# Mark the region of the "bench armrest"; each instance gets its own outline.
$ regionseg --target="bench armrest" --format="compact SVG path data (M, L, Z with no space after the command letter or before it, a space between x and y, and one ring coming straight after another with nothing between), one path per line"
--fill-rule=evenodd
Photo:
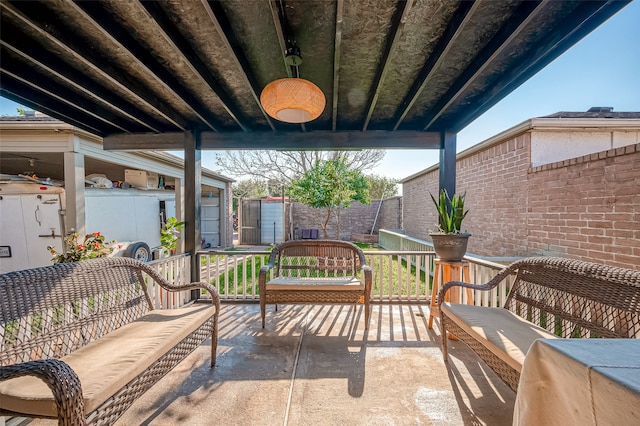
M55 401L59 421L59 425L71 426L86 425L84 406L84 400L80 381L78 377L68 364L60 360L54 359L48 359L46 360L38 360L5 366L0 367L0 381L2 381L23 376L34 376L42 380L52 391Z
M266 285L267 279L266 277L270 270L274 269L275 265L271 263L268 263L270 264L261 267L259 272L259 276L258 283L261 294Z
M171 283L155 270L148 265L141 262L138 266L142 271L148 275L165 290L172 291L179 291L203 289L208 291L211 295L213 303L219 308L219 297L217 289L209 283L203 282L179 283Z
M453 281L444 284L438 294L438 304L442 304L445 299L446 292L453 287L460 287L475 290L487 291L492 289L509 276L516 272L517 268L512 265L501 270L495 277L485 284L476 284Z
M367 295L367 297L369 297L372 289L372 269L369 265L363 264L365 265L361 265L360 270L362 272L364 280L365 286L365 291Z

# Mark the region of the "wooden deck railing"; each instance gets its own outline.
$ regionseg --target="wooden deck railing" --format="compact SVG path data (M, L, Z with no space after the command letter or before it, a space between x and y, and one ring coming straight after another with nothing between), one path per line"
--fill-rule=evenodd
M180 254L156 260L149 262L149 266L153 267L156 271L164 276L168 281L178 283L187 283L191 282L191 270L190 261L191 257L185 254ZM149 294L156 309L165 308L177 308L191 301L191 291L183 291L178 293L165 291L159 286L154 284L153 280L148 280L149 284Z
M380 230L380 244L385 250L364 250L367 260L373 271L373 280L372 303L427 303L431 298L434 252L430 243L395 232ZM218 289L222 301L236 301L255 302L259 301L258 288L258 275L261 266L267 264L269 252L264 250L210 250L198 252L197 257L200 267L200 281L210 282ZM176 255L149 263L169 279L180 282L190 282L190 257L186 255ZM505 265L469 256L464 257L470 264L470 281L474 283L486 283ZM189 290L173 296L153 287L149 292L156 307L176 307L189 302L192 298ZM474 304L486 306L503 306L512 280L507 280L491 294L474 294ZM205 293L200 297L209 297Z
M367 260L373 271L373 287L371 299L372 303L426 303L430 300L432 285L434 252L422 250L409 251L389 250L364 250ZM201 270L200 280L211 283L219 290L221 301L255 302L259 301L258 288L258 274L261 266L267 263L269 253L264 251L229 251L212 250L200 252L197 255ZM494 276L504 265L470 257L466 257L470 264L470 282L484 283ZM503 305L510 282L507 281L490 296L482 299L476 298L475 303L490 306L498 306Z

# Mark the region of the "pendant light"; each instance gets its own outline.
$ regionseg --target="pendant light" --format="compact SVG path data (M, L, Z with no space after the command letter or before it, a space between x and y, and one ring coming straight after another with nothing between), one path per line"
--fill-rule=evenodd
M260 95L260 101L267 114L277 120L289 123L303 123L311 121L319 117L325 109L326 101L323 92L313 83L299 77L298 67L302 62L300 49L294 46L286 50L285 63L292 68L295 77L279 79L267 84Z

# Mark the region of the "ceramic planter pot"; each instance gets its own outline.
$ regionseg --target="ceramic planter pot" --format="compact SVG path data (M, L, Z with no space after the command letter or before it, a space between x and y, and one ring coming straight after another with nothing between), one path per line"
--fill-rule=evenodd
M468 239L472 234L467 233L451 234L437 233L430 234L432 239L436 255L440 260L451 261L461 261L465 254L467 249Z

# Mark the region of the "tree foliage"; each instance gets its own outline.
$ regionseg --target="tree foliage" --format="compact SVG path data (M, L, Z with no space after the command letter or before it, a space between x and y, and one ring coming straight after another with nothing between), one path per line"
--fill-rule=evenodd
M371 175L366 175L365 178L367 181L369 188L369 192L372 199L383 199L391 197L398 195L398 182L394 179L373 174Z
M370 198L367 182L361 172L350 166L345 158L338 157L334 159L318 161L315 166L306 171L299 179L293 181L289 188L288 194L298 202L316 208L323 208L327 210L326 216L321 224L324 238L327 239L327 226L332 213L335 209L348 208L353 201L359 201L363 204L370 204ZM339 235L340 225L338 220L338 239Z
M233 183L232 188L234 197L241 198L261 198L269 195L267 192L267 188L264 182L258 179L247 179L239 181Z
M286 184L298 178L311 169L320 161L333 160L341 157L351 169L363 172L373 169L380 163L386 154L385 150L335 151L279 151L271 150L267 151L246 150L242 151L227 151L222 155L216 153L216 164L221 167L223 173L235 177L243 177L247 176L264 181L274 180Z
M263 181L253 178L255 179L247 179L235 182L232 184L233 200L233 205L232 207L234 212L238 212L238 203L240 198L262 198L268 196L267 187Z

